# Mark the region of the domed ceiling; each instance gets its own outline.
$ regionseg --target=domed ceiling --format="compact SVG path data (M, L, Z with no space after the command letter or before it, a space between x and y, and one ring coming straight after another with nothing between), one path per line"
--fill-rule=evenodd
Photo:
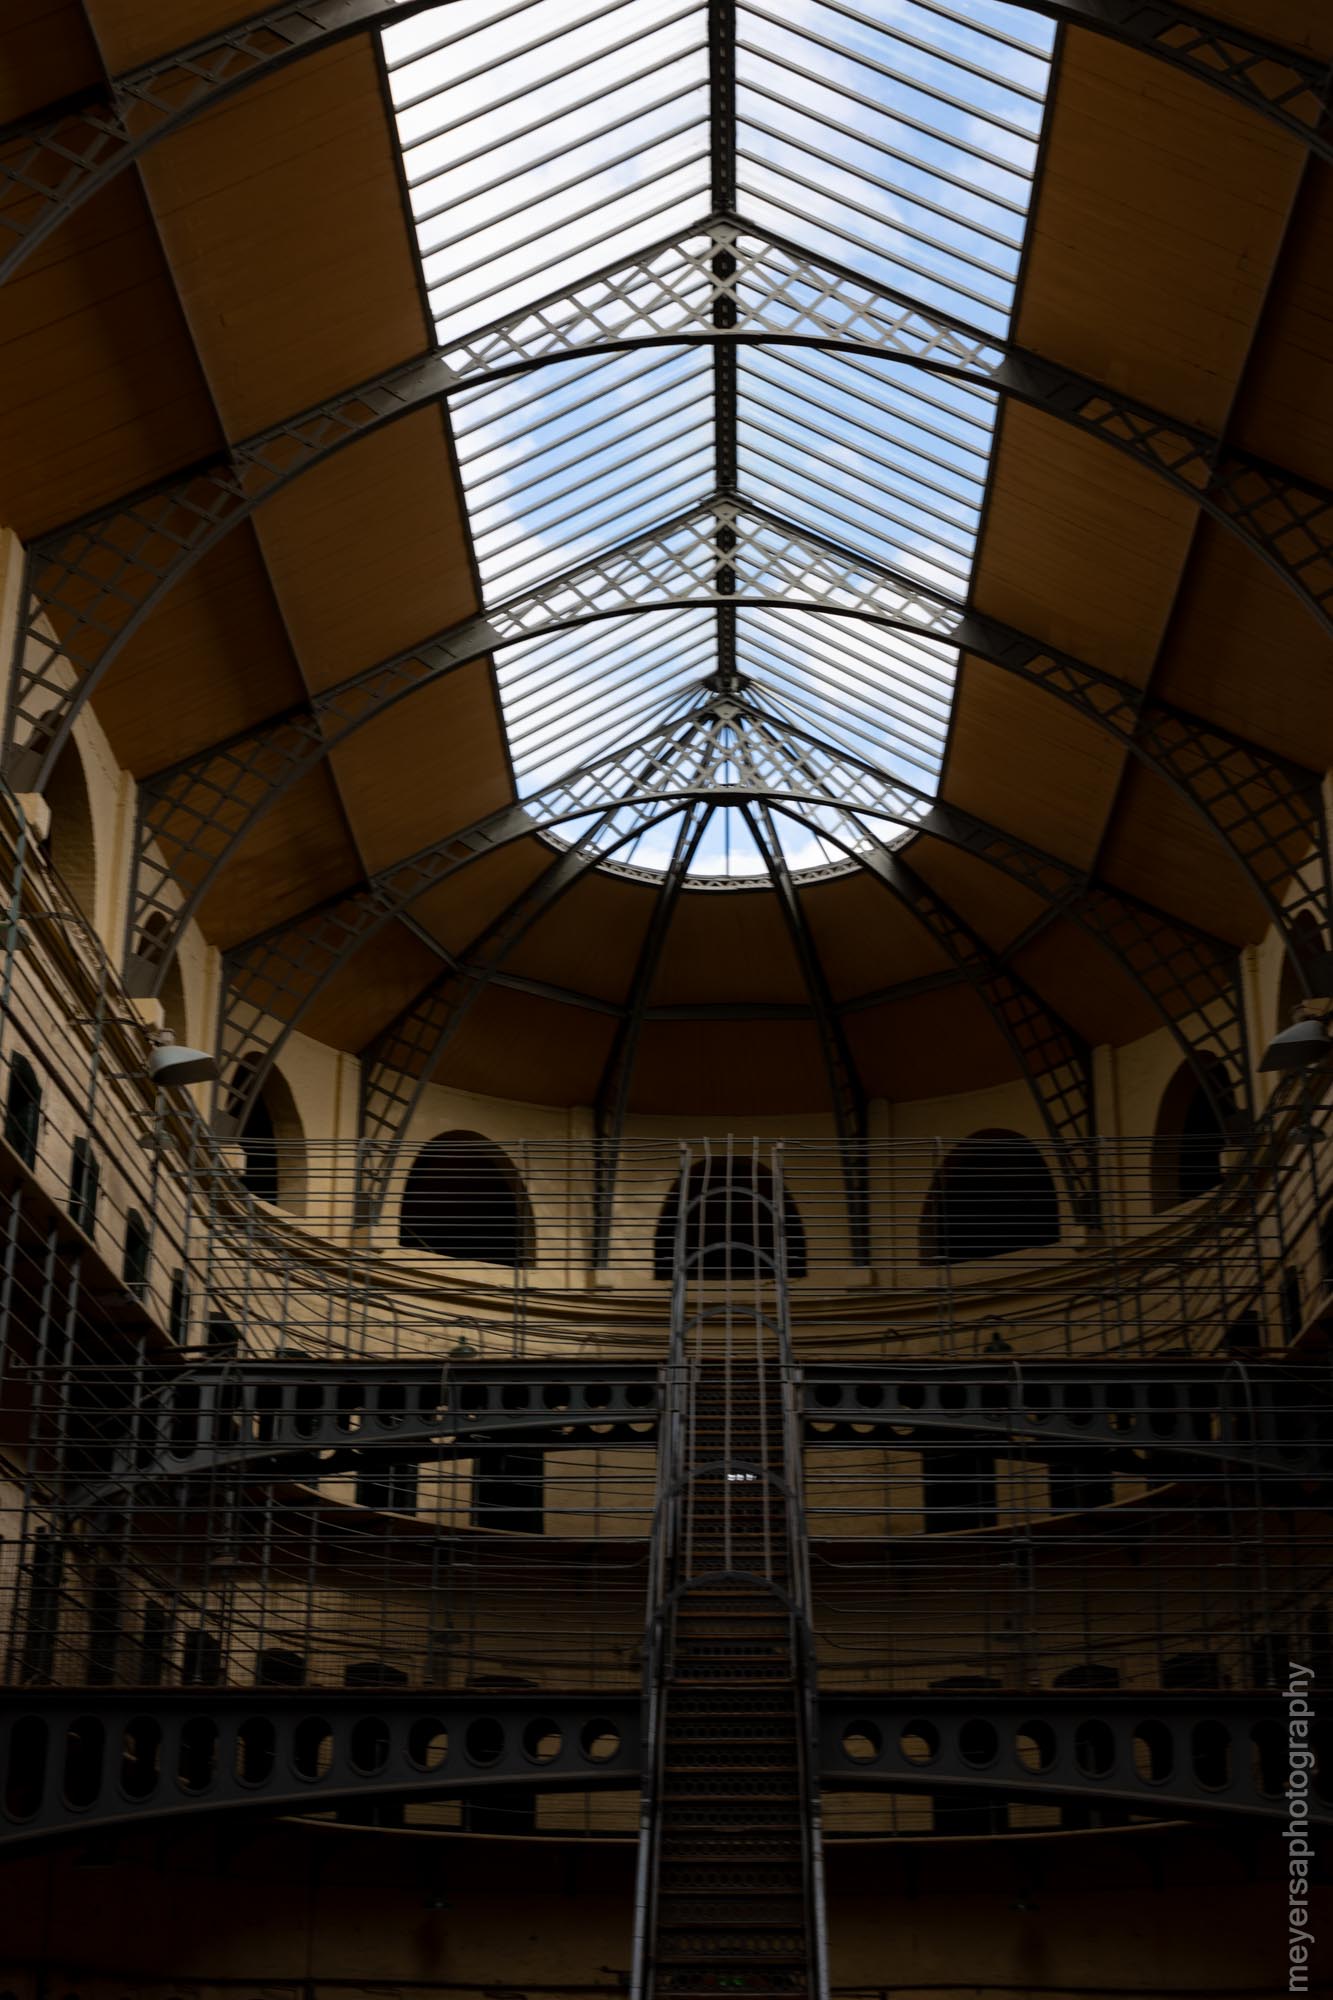
M1209 35L1096 6L969 0L674 0L481 0L277 9L232 28L232 0L35 0L0 36L8 280L0 289L0 353L26 394L4 400L0 508L27 545L24 671L11 724L11 777L43 784L85 698L140 786L128 976L153 991L187 918L225 950L227 1061L304 1031L364 1055L368 1131L397 1132L428 1080L594 1111L609 1134L631 1113L828 1113L854 1135L873 1097L924 1097L1021 1076L1058 1136L1089 1129L1088 1048L1166 1026L1186 1057L1244 1076L1238 951L1281 915L1300 978L1316 980L1292 873L1321 852L1333 563L1332 170L1319 119L1333 26L1312 0L1220 0Z

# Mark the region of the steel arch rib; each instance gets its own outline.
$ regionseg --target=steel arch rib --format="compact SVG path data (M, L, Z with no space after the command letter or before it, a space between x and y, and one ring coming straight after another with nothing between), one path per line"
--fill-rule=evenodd
M18 789L41 789L79 711L128 640L195 562L271 497L351 443L449 393L591 353L663 345L787 345L874 356L1021 400L1126 454L1226 527L1293 590L1325 629L1333 634L1333 494L1264 461L1223 448L1217 438L1061 365L922 306L736 219L715 218L530 309L543 313L582 297L631 272L641 277L653 258L702 241L709 254L696 259L706 295L693 300L695 328L608 340L592 314L596 335L533 357L517 347L512 329L527 313L485 328L465 345L473 352L488 343L510 357L500 365L470 369L436 353L396 367L238 445L222 466L195 468L33 541L25 568L25 609L19 621L6 724L7 769ZM822 296L810 310L808 335L773 328L717 330L710 315L715 297L735 297L769 256L810 274ZM729 280L704 271L716 241L734 246L743 238L760 246ZM861 327L878 320L882 343L839 337L851 313Z
M1088 1047L1063 1019L1008 966L1000 960L943 896L934 891L896 854L881 845L864 864L874 880L896 896L944 952L987 1009L1019 1067L1049 1138L1061 1147L1059 1162L1076 1219L1093 1222L1101 1210L1097 1161L1091 1152L1072 1153L1069 1142L1089 1141L1096 1136L1095 1100Z
M687 809L638 952L624 1010L598 1082L593 1108L595 1134L599 1143L595 1162L591 1261L594 1269L604 1268L609 1257L620 1144L628 1108L629 1090L651 993L676 905L712 809L696 803Z
M606 813L518 895L466 949L467 972L450 965L396 1017L362 1054L363 1086L359 1161L366 1175L362 1191L377 1214L411 1122L443 1057L510 954L558 901L611 854L675 813L672 805L663 811L650 811L603 846L596 845L623 807ZM412 1071L406 1065L420 1055L420 1067ZM398 1082L411 1086L404 1094Z
M422 895L481 857L518 838L615 806L654 803L682 808L700 800L739 806L763 797L787 811L805 806L841 812L851 828L836 844L869 846L856 811L903 820L925 805L918 830L939 837L1004 872L1081 926L1142 991L1197 1074L1223 1123L1229 1114L1205 1056L1210 1038L1248 1106L1249 1082L1245 1029L1237 988L1238 954L1233 948L1136 900L1091 883L1073 866L862 762L785 723L778 732L760 717L762 745L771 755L778 740L797 747L797 766L784 781L745 786L720 783L706 771L690 772L675 737L656 732L607 755L522 805L510 806L385 870L365 887L335 897L229 952L221 1004L220 1042L224 1074L247 1049L259 1048L242 1117L290 1035L341 968ZM1206 1030L1198 1045L1185 1034L1180 1021L1198 1015ZM815 771L836 776L838 793L817 789ZM613 778L629 781L628 789L609 793Z
M34 249L128 165L248 85L375 26L405 20L438 4L438 0L287 0L112 78L105 87L58 102L0 131L0 182L9 192L0 208L0 285L11 278Z
M870 1261L870 1224L868 1176L864 1154L857 1149L868 1133L867 1097L844 1026L836 1008L817 947L789 869L767 800L761 797L741 808L766 868L811 1002L833 1110L847 1211L850 1260L854 1267L865 1267Z
M27 1728L41 1731L29 1811L0 1814L0 1845L12 1850L60 1834L239 1810L325 1811L342 1800L484 1792L498 1782L539 1790L632 1787L651 1761L653 1745L643 1741L640 1696L621 1689L542 1690L523 1695L414 1689L112 1688L74 1685L17 1689L0 1724L0 1775L8 1789ZM1212 1813L1290 1818L1280 1776L1262 1784L1249 1760L1259 1727L1281 1748L1287 1715L1279 1693L1164 1693L1155 1689L951 1693L911 1688L897 1691L824 1694L818 1703L820 1777L825 1787L941 1791L981 1785L1011 1798L1115 1799L1149 1814ZM69 1805L61 1783L67 1730L91 1720L98 1727L88 1803ZM1191 1753L1193 1732L1201 1721L1212 1721L1224 1739L1229 1766L1223 1784L1202 1781ZM118 1782L125 1752L145 1725L158 1760L134 1794ZM1146 1723L1160 1729L1170 1750L1168 1768L1159 1779L1141 1768L1133 1739ZM190 1786L179 1781L189 1756L182 1732L189 1721L202 1726L211 1761ZM556 1722L561 1749L541 1766L523 1751L525 1731ZM367 1767L357 1757L353 1730L366 1719L382 1725L385 1749ZM241 1748L243 1729L261 1730L273 1753L247 1781ZM468 1755L469 1726L480 1719L498 1726L501 1749L483 1759ZM312 1723L332 1748L324 1772L299 1752L297 1730ZM907 1730L933 1729L937 1748L925 1766L901 1743ZM1090 1724L1106 1736L1107 1757L1090 1765L1078 1744ZM611 1756L592 1750L584 1735L591 1723L619 1737ZM1050 1735L1050 1758L1034 1765L1029 1739L1034 1726ZM978 1724L993 1737L993 1754L979 1766L973 1751ZM1316 1801L1311 1822L1333 1826L1333 1807ZM425 1749L447 1739L440 1763L429 1762ZM852 1753L845 1740L855 1730L862 1739Z
M310 710L280 717L143 782L129 905L127 963L137 991L156 992L179 935L233 855L271 806L355 731L431 681L536 632L569 629L598 617L676 611L685 603L772 608L847 617L953 643L1061 699L1166 781L1193 808L1242 869L1266 908L1307 991L1311 984L1295 920L1301 904L1284 902L1282 890L1294 872L1291 846L1299 843L1313 853L1316 888L1305 897L1326 935L1333 910L1322 788L1317 774L1273 756L1212 724L1146 698L1133 686L962 605L933 595L908 578L869 563L758 509L741 509L761 530L788 537L794 559L823 564L823 581L862 579L861 603L838 606L815 598L718 596L707 564L688 562L708 553L700 524L714 518L705 507L576 569L485 617L465 621L328 689ZM674 533L697 529L677 579L692 594L645 604L624 597L597 611L592 589L640 550L658 553ZM157 910L167 920L153 964L135 965L136 941L148 917ZM184 896L156 843L162 835L196 863ZM576 610L538 625L542 605L570 594Z
M105 87L48 106L0 132L0 183L8 189L0 208L0 284L13 275L32 251L131 162L247 86L351 36L405 20L438 4L438 0L286 0L274 7L113 78ZM1333 162L1333 140L1323 127L1330 101L1330 65L1186 6L1141 0L1010 0L1013 4L1061 23L1103 35L1171 65L1261 115L1324 160Z
M945 897L927 885L898 855L885 850L872 874L895 893L983 999L1021 1067L1047 1133L1054 1141L1088 1140L1096 1136L1089 1048L1061 1017L997 957Z
M1070 921L1110 956L1154 1009L1194 1073L1223 1130L1234 1118L1234 1109L1220 1093L1208 1058L1207 1036L1196 1045L1179 1025L1192 1011L1205 1020L1222 1012L1221 1026L1214 1017L1207 1031L1219 1042L1228 1077L1234 1076L1247 1109L1250 1097L1247 1042L1239 985L1239 956L1220 942L1127 897L1106 891L1080 877L1080 884L1063 893L1038 886L1053 912ZM1212 987L1207 999L1173 1014L1146 975L1152 964L1143 965L1143 946L1160 923L1170 931L1157 954L1194 954L1193 980ZM805 821L798 805L782 808L837 845L889 888L896 888L886 849L849 813L850 830L832 831L823 822ZM940 807L918 827L998 867L1012 879L1025 881L1025 874L987 852L974 838L979 822L951 807ZM1052 1108L1033 1076L1030 1056L993 1000L983 994L1037 1099L1044 1122L1051 1131ZM1076 1206L1085 1215L1092 1213L1097 1200L1094 1162L1070 1187ZM1134 934L1119 944L1114 934L1117 927L1126 934L1125 915ZM1037 995L1030 996L1042 1015L1050 1014ZM982 979L972 974L969 982L982 991ZM932 890L930 899L945 908Z

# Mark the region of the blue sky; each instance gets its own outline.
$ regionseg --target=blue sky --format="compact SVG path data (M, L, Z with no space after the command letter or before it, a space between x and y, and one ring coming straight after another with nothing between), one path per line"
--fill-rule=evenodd
M456 0L384 32L423 264L443 350L466 360L477 330L515 314L509 349L542 353L611 331L669 336L696 308L705 280L680 257L563 309L567 331L557 343L533 305L576 295L592 276L696 229L711 210L704 0ZM932 335L914 322L892 327L871 293L887 289L995 335L1006 331L1021 250L1054 29L1032 13L987 0L744 0L737 6L737 206L744 223L864 277L880 341L917 353ZM504 381L455 391L450 406L486 603L498 606L704 501L715 486L713 364L708 348L660 345L618 355L585 352ZM995 415L985 382L946 381L878 351L851 355L774 344L738 350L738 482L741 498L847 550L851 597L866 601L864 559L954 599L967 595ZM764 703L929 793L940 770L956 657L948 643L804 612L738 611L738 659ZM688 698L715 662L711 613L678 608L551 635L496 654L500 689L520 791L529 793ZM781 257L759 256L741 291L741 306L773 332L827 306L823 290ZM763 868L739 814L718 813L701 842L695 872L749 875ZM665 866L677 829L667 824L617 852L635 866ZM815 866L838 857L812 832L781 827L789 866ZM802 590L807 578L787 552L783 578Z

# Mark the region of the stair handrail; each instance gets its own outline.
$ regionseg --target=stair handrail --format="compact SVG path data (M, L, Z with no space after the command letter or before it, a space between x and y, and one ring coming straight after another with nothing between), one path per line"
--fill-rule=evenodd
M797 1667L803 1804L803 1853L810 1938L810 1987L815 2000L827 2000L830 1991L823 1850L822 1805L818 1757L818 1680L813 1628L808 1526L805 1507L803 1465L804 1424L801 1409L800 1377L791 1337L782 1147L781 1141L772 1150L774 1274L774 1322L776 1326L782 1398L783 1448L792 1594L797 1608L794 1653Z
M690 1148L682 1142L673 1246L669 1336L662 1390L642 1666L642 1705L644 1756L636 1866L631 1986L632 2000L645 2000L657 1901L659 1849L658 1803L661 1793L663 1738L661 1724L666 1636L665 1610L671 1595L684 1504L683 1443L691 1416L691 1374L686 1340L687 1300L685 1238L691 1163Z

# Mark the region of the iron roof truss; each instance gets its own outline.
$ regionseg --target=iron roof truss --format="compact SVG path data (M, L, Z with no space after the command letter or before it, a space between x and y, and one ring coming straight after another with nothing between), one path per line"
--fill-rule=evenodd
M358 673L304 705L152 777L142 786L126 951L132 987L155 992L185 924L261 816L357 729L465 663L491 660L522 798L228 955L222 1038L227 1065L251 1053L242 1117L282 1044L343 965L430 889L511 841L541 833L560 851L365 1052L363 1113L372 1206L442 1056L531 929L587 873L665 833L671 850L597 1098L598 1129L607 1142L593 1235L605 1230L634 1059L668 922L714 812L744 829L774 893L807 989L846 1163L853 1258L868 1254L854 1142L866 1133L866 1095L793 878L791 846L861 866L905 903L996 1017L1054 1137L1088 1136L1092 1118L1086 1049L893 849L907 826L952 842L1021 882L1113 956L1169 1027L1224 1121L1232 1110L1215 1059L1249 1106L1235 949L934 798L959 652L968 650L1062 699L1174 786L1225 844L1278 925L1307 992L1330 966L1297 919L1312 910L1323 942L1333 901L1318 777L975 612L968 595L997 398L1013 397L1124 452L1229 529L1333 632L1333 494L1014 342L1006 333L1042 116L1045 52L966 0L915 0L888 24L847 0L824 0L797 22L755 0L651 0L631 19L624 0L580 17L522 0L528 43L486 42L508 12L447 11L388 65L413 77L395 97L426 286L440 302L437 349L31 545L5 734L7 770L21 789L44 785L84 700L181 575L268 499L348 445L422 407L443 403L458 448L484 612ZM433 15L425 0L313 0L256 17L0 137L0 277L123 164L233 90L345 35ZM1036 13L1128 41L1224 89L1328 157L1329 68L1186 9L1110 0L1019 0ZM632 192L656 204L621 225L605 176L661 162ZM519 62L502 120L466 86ZM590 245L633 242L589 275ZM599 99L597 62L621 60ZM795 215L810 243L779 233Z
M348 445L423 407L519 374L610 352L656 348L803 350L916 372L978 392L1013 396L1119 450L1181 492L1237 537L1292 588L1326 631L1333 632L1333 494L1060 364L728 221L717 220L664 247L472 338L467 352L426 355L310 408L236 447L222 465L195 467L31 543L27 558L24 611L17 636L6 729L7 770L21 789L41 789L81 707L128 641L193 564L271 497ZM634 297L642 316L637 332L604 324L608 305ZM684 318L667 337L642 330L656 312ZM712 317L717 306L736 307L736 324L719 327ZM738 261L722 275L714 268L723 250ZM646 275L653 288L641 296L635 288ZM529 333L534 319L546 330L538 340Z
M236 1111L242 1120L275 1057L338 972L426 893L517 839L585 826L606 813L687 807L700 801L742 807L762 801L814 829L866 865L886 836L914 814L920 831L954 845L1018 882L1096 942L1143 994L1192 1066L1224 1126L1234 1124L1235 1108L1218 1076L1219 1059L1239 1099L1249 1108L1248 1058L1236 949L1123 893L1090 881L1081 870L958 808L929 800L919 789L827 745L743 696L707 695L692 714L600 758L517 804L507 806L375 876L365 887L334 898L228 954L220 1038L224 1074L246 1054L259 1051Z
M234 27L190 43L71 98L62 99L0 131L0 284L78 208L134 160L233 94L337 42L427 12L438 0L287 0L251 14ZM1329 64L1198 10L1160 0L1009 0L1063 24L1098 32L1164 61L1231 97L1277 125L1325 160L1333 160L1333 140L1325 124L1332 94Z
M666 617L685 604L730 610L744 603L827 623L878 624L958 646L1045 690L1111 736L1187 801L1240 866L1284 937L1294 968L1308 990L1319 990L1325 970L1311 961L1300 914L1308 908L1325 936L1333 905L1323 796L1319 775L1164 702L1146 699L1133 686L957 602L935 597L910 578L878 570L755 510L730 507L724 521L737 535L720 560L715 545L718 509L706 510L549 582L539 591L441 632L326 691L306 709L289 712L145 781L141 788L129 922L129 980L136 991L156 991L183 928L231 858L267 811L339 745L402 698L469 663L542 633L574 631L625 618ZM875 749L847 727L845 699L840 733L847 749ZM1313 860L1290 894L1294 866L1306 854Z

